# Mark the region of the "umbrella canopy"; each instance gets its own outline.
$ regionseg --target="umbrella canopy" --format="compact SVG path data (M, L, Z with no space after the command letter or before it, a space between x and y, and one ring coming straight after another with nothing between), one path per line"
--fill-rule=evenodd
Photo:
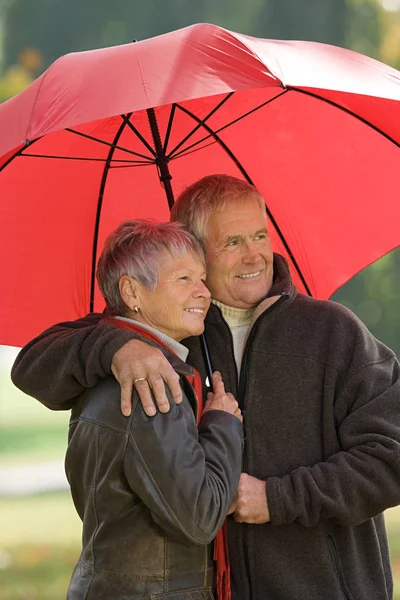
M359 54L324 44L256 39L209 25L197 25L132 44L66 55L54 63L43 75L20 94L0 106L0 273L3 289L0 305L0 343L20 345L55 321L75 318L103 305L94 281L95 264L105 236L123 219L151 217L167 221L173 198L188 184L209 173L227 173L252 181L265 197L274 249L288 256L295 283L305 292L326 299L355 273L399 245L400 72Z

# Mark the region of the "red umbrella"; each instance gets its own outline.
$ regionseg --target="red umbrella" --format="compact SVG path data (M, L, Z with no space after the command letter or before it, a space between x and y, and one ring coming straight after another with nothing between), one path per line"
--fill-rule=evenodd
M350 51L318 43L262 40L231 32L212 25L196 25L161 36L128 45L66 55L54 63L40 78L19 95L0 106L0 233L2 295L0 306L0 342L19 346L46 326L58 320L71 319L103 306L94 282L94 265L105 235L123 219L150 216L168 220L169 205L185 185L208 173L228 173L247 179L257 186L266 199L274 248L289 257L294 279L301 290L325 299L354 274L399 244L400 73L378 62Z

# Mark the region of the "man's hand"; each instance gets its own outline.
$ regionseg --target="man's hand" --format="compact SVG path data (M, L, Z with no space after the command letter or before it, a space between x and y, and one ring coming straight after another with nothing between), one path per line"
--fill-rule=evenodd
M228 514L234 513L233 517L236 522L243 522L255 524L262 524L270 521L267 499L266 482L251 476L246 473L242 473L239 482L232 505Z
M165 383L167 384L176 403L179 404L182 400L182 393L179 381L179 377L161 351L140 340L130 340L114 354L111 366L112 373L121 386L121 411L126 417L131 414L132 389L134 385L138 393L144 410L148 416L155 416L156 410L151 394L152 390L158 409L163 413L168 412L170 407L165 391Z
M207 398L202 414L212 410L221 410L229 413L237 417L241 422L243 420L239 406L233 394L229 392L225 392L225 389L221 374L217 371L215 371L212 376L212 383L214 392L209 392Z

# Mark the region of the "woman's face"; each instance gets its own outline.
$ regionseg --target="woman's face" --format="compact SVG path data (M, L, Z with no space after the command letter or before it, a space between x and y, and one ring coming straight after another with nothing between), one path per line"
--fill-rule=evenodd
M166 252L160 256L159 269L159 283L154 291L149 291L140 286L137 290L139 313L133 313L133 318L149 325L168 335L175 340L179 341L187 337L198 335L204 331L204 319L210 304L210 293L204 283L206 276L205 268L199 256L194 253L188 253L182 257L173 257Z

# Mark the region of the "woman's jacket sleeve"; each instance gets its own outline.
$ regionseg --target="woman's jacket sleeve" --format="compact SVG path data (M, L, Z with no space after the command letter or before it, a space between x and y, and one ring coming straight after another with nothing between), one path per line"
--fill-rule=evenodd
M186 396L178 406L170 397L171 409L167 414L157 413L155 417L147 417L137 399L131 418L131 423L124 461L125 475L131 487L151 511L154 521L169 532L182 536L197 544L207 544L213 539L228 513L240 477L243 440L242 424L236 417L223 411L216 410L205 413L197 430L193 410Z

